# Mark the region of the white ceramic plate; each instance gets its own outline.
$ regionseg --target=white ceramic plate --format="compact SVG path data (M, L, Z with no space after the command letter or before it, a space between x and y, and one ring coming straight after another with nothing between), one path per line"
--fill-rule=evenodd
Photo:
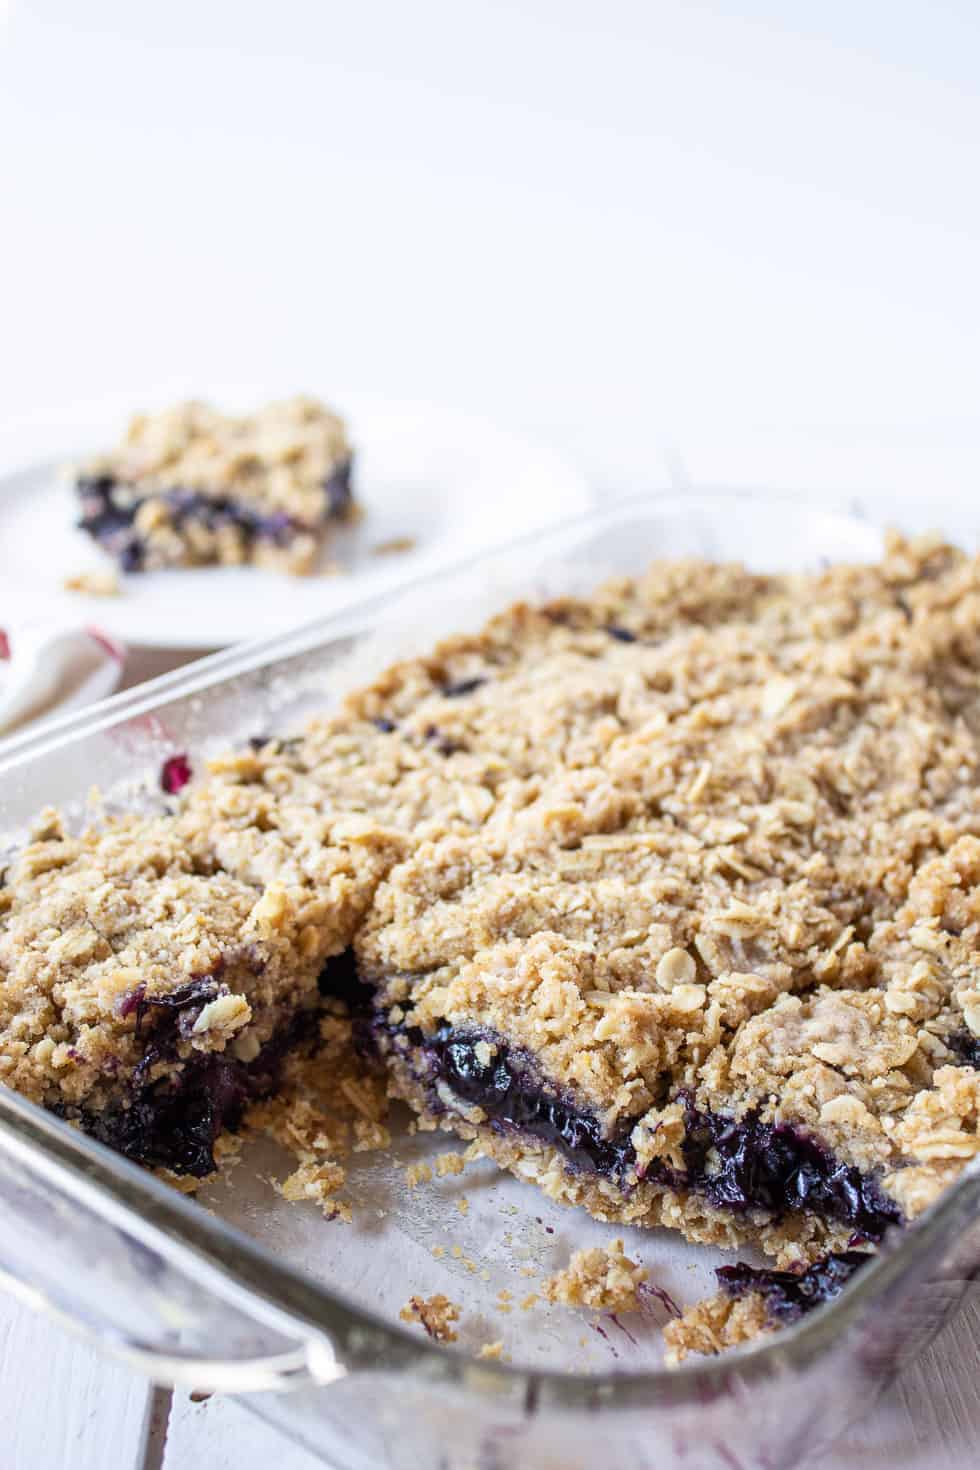
M211 648L282 631L465 555L586 509L593 502L586 479L556 453L483 420L437 406L375 399L359 395L323 395L347 417L356 451L355 488L366 515L359 525L339 532L325 554L345 568L340 574L295 578L250 568L209 568L145 573L121 578L122 596L98 598L63 590L64 578L85 571L110 569L113 563L73 524L78 514L65 464L116 441L132 410L166 403L176 395L156 395L74 411L58 425L27 424L0 433L0 624L35 616L98 622L100 628L127 644L192 649ZM236 390L206 395L223 408L241 411L273 395ZM401 536L414 538L412 550L379 556L372 548Z

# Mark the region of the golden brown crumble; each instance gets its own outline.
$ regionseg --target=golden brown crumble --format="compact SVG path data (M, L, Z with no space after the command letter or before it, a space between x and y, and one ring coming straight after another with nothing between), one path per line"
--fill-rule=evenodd
M121 595L121 585L115 572L84 571L65 577L62 584L64 590L97 597L115 597Z
M586 1248L574 1253L567 1266L547 1278L541 1285L541 1296L548 1302L565 1306L620 1313L639 1310L638 1290L648 1278L648 1270L625 1255L622 1239L616 1239L608 1247ZM533 1296L527 1300L536 1301L538 1297Z
M352 1219L350 1206L334 1197L346 1182L346 1171L338 1164L330 1162L320 1163L311 1161L301 1165L288 1176L279 1187L282 1197L288 1201L314 1201L319 1204L327 1218L339 1217L350 1223Z
M439 1342L454 1342L459 1337L452 1325L459 1320L461 1313L459 1306L439 1292L428 1298L413 1295L399 1313L400 1319L408 1323L419 1322L430 1337Z
M721 1292L695 1304L680 1316L668 1322L662 1329L666 1349L665 1361L668 1366L676 1366L691 1353L712 1356L750 1341L773 1329L761 1293L749 1293L738 1299Z

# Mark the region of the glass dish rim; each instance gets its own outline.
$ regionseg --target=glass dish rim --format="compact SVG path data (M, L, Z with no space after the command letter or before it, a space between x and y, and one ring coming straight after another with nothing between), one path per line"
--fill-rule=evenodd
M973 1214L980 1199L980 1159L968 1166L925 1215L897 1232L841 1296L772 1336L712 1358L689 1360L673 1368L586 1373L522 1367L449 1351L360 1307L140 1168L10 1089L0 1086L0 1138L24 1149L70 1188L92 1187L125 1217L127 1228L137 1241L152 1236L191 1265L221 1280L221 1292L248 1313L277 1319L282 1331L325 1337L336 1348L339 1336L367 1332L374 1356L351 1371L395 1371L499 1399L501 1390L516 1391L542 1408L587 1410L598 1396L603 1410L702 1403L706 1393L725 1392L735 1374L744 1384L779 1372L797 1371L832 1348L919 1260L925 1264L961 1219ZM442 567L281 634L224 650L91 706L8 738L0 748L0 776L86 737L216 685L362 630L386 605L508 554L551 542L566 534L600 532L675 504L682 510L718 510L743 500L802 517L832 520L881 541L881 527L829 502L817 506L790 494L714 488L704 491L673 491L620 499L611 506L566 519Z

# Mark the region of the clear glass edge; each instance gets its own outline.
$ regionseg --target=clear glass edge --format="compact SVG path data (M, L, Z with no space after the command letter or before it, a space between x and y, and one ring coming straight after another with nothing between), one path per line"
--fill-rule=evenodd
M495 1398L533 1395L539 1407L580 1409L599 1398L606 1409L703 1403L706 1392L723 1392L735 1372L744 1384L784 1372L798 1372L829 1351L920 1264L924 1268L976 1213L980 1200L980 1159L970 1166L925 1215L898 1233L840 1297L768 1339L731 1350L718 1359L689 1361L672 1369L594 1374L524 1369L447 1351L352 1304L125 1159L18 1094L0 1086L0 1147L7 1153L29 1150L32 1163L69 1192L92 1192L134 1239L145 1241L204 1287L303 1343L312 1372L303 1374L290 1354L275 1385L286 1389L294 1382L325 1382L345 1371L403 1371ZM285 633L227 649L86 708L0 741L0 775L113 724L157 711L168 700L182 698L364 629L388 603L505 554L549 543L564 534L606 530L642 511L676 502L688 508L730 505L744 499L834 520L877 533L880 528L850 512L843 498L811 504L797 496L714 487L619 499L612 507L567 519L439 569ZM184 1359L109 1342L104 1345L162 1380L183 1377ZM227 1392L274 1385L250 1381L247 1364L238 1363L221 1375ZM338 1373L323 1369L339 1353ZM46 1308L66 1322L66 1315L45 1301ZM208 1365L193 1359L195 1377Z

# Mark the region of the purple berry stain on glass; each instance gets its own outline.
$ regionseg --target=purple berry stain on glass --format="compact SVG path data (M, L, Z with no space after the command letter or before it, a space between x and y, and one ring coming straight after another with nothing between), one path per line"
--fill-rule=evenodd
M162 764L160 781L162 789L169 795L176 795L192 780L192 770L188 756L184 752L171 756Z

